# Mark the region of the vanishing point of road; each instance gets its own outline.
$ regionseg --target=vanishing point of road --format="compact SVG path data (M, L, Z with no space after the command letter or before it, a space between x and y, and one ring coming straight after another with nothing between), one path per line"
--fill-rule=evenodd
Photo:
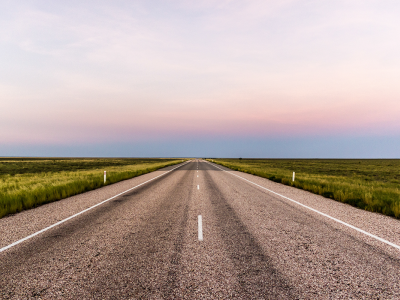
M0 220L0 299L400 299L400 222L396 219L365 211L297 189L275 183L259 177L230 170L206 161L192 160L96 190L42 206Z

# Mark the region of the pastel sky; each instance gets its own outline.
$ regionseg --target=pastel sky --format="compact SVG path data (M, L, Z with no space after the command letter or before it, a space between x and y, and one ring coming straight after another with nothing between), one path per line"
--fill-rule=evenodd
M211 0L83 1L14 1L2 0L0 4L0 156L21 155L52 156L226 156L261 157L400 157L400 1L369 1L306 0L258 1Z

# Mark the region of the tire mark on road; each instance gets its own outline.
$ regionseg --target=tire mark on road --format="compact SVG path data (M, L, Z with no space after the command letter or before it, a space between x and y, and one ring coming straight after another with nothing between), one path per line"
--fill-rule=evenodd
M112 254L112 261L117 257L122 258L112 268L116 270L122 270L124 273L117 286L124 286L124 295L133 297L137 299L159 298L168 299L173 299L178 285L177 281L180 267L181 258L188 221L189 209L189 203L192 196L192 187L191 177L186 175L182 177L182 181L175 186L150 215L148 215L142 224L124 237L124 243L117 252ZM99 289L110 280L115 280L111 271L110 278L105 278L103 282L99 283Z
M206 171L205 176L208 184L207 189L212 191L210 198L220 231L226 250L236 269L239 285L237 293L245 299L294 299L293 290L279 272L273 266L271 260L265 253L255 238L248 230L232 207L224 197Z

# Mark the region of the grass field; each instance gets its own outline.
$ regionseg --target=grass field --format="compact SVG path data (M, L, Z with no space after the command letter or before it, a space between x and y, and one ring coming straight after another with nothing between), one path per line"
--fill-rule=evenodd
M10 214L34 207L91 190L113 183L147 173L169 165L180 163L183 160L171 159L89 159L55 158L0 158L0 218ZM108 171L106 184L104 184L104 170Z
M363 160L349 159L345 160L327 159L323 160L315 159L213 159L214 162L229 168L267 178L273 181L296 187L302 189L370 211L378 212L393 217L400 218L400 160ZM296 181L292 182L292 173L296 171L295 180Z

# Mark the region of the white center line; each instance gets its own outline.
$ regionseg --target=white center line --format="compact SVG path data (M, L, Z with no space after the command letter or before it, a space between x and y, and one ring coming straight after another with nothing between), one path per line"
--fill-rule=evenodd
M202 222L202 216L200 215L198 215L198 239L199 241L203 241L203 237Z
M187 161L186 163L179 165L176 167L164 173L157 176L138 185L118 194L101 202L90 207L82 211L62 220L39 231L28 236L0 249L0 253L11 248L12 247L17 245L38 235L48 230L61 224L82 214L88 211L109 201L125 193L145 184L158 178L165 175L170 172L188 163Z
M197 185L197 189L199 190L199 185Z
M391 246L400 250L400 246L382 238L363 230L345 222L317 210L301 203L297 201L282 195L264 187L244 178L228 171L222 169L208 162L208 163L221 170L239 178L255 185L263 189L281 197L299 205L310 210L328 218L341 224L346 226L377 240Z

